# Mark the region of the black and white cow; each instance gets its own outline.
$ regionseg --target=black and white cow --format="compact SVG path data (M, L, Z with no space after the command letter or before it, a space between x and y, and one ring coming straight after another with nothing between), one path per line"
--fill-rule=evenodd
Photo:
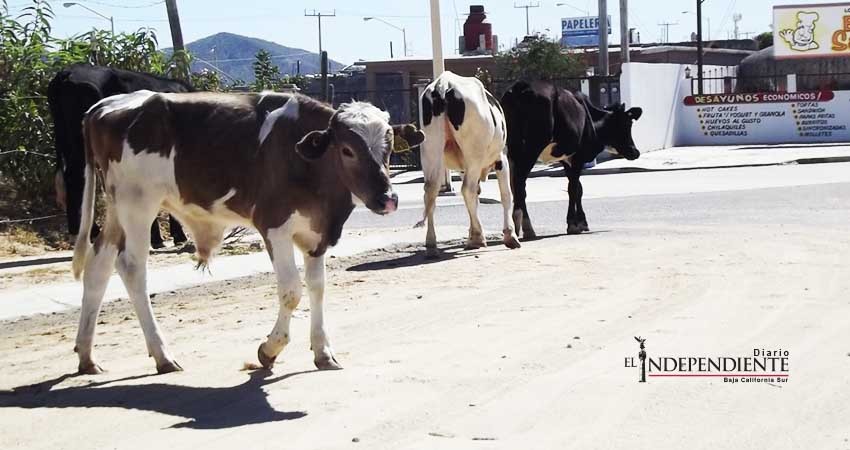
M640 154L634 143L631 133L632 123L642 115L642 108L634 107L627 110L624 104L618 104L603 110L596 107L581 93L574 94L545 81L527 82L521 81L514 84L503 96L501 101L508 127L508 157L511 167L514 204L513 219L518 232L527 240L536 237L526 207L526 180L536 161L550 162L561 161L569 180L569 204L567 218L567 232L573 235L589 229L581 201L583 192L579 177L585 164L593 160L605 148L630 160L638 158Z
M50 82L48 88L48 101L54 124L54 133L58 167L56 179L57 203L66 209L69 234L77 234L80 223L80 210L83 196L85 159L82 131L82 121L86 111L103 98L118 94L124 94L140 90L147 90L159 92L191 92L190 87L181 81L158 77L152 75L105 67L79 64L71 66L59 72ZM168 218L174 243L186 242L186 237L179 223L172 218ZM155 249L163 246L162 239L158 225L154 222L151 226L151 244Z
M225 229L235 226L255 227L264 239L278 280L279 308L276 325L257 351L260 362L268 369L290 340L289 321L301 298L302 284L295 262L295 248L303 253L306 284L311 306L311 343L318 369L340 368L325 331L323 312L326 249L336 244L357 198L376 214L395 212L398 201L390 182L388 164L396 133L400 133L412 145L418 145L425 136L412 126L390 127L388 114L367 103L342 104L338 110L304 96L272 93L250 94L193 93L169 94L140 91L103 99L88 112L84 122L86 161L82 224L72 261L75 278L84 272L84 291L76 345L80 372L97 374L101 370L91 355L97 316L109 277L115 264L142 326L147 347L160 373L182 370L167 349L164 338L153 315L146 285L147 225L161 207L176 215L193 234L200 263L205 265L221 243ZM89 242L88 232L93 220L96 168L103 174L107 203L106 222L93 247Z
M425 209L424 213L427 220L426 245L426 256L431 257L436 256L436 237L434 225L434 211L437 197L442 184L446 168L464 172L463 177L462 193L469 215L470 225L466 248L471 249L487 246L477 212L480 181L485 180L491 170L495 169L499 185L504 214L502 231L504 244L511 249L520 247L511 222L511 212L510 172L505 151L506 127L504 116L497 100L488 92L477 78L459 76L447 70L426 87L421 97L422 115L422 129L426 136L422 151L422 163L425 181L424 194Z

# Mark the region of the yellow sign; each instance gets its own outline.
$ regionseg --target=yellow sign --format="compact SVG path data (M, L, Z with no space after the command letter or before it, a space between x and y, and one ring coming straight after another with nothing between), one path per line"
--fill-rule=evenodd
M776 59L835 56L850 57L850 3L832 3L828 4L792 5L773 6L774 54Z

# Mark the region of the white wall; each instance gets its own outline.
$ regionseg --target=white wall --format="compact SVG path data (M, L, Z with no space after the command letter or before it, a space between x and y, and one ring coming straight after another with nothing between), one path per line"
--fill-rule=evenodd
M635 63L623 64L621 79L621 99L629 107L637 106L643 108L643 116L633 124L632 134L637 147L642 153L677 146L694 146L794 143L850 142L850 91L822 92L808 92L796 97L784 94L708 95L686 103L686 97L691 96L691 80L685 77L686 68L690 68L691 73L697 73L694 65ZM711 81L706 79L705 92L711 92ZM721 69L721 66L705 66L704 70ZM719 72L732 71L729 67Z
M643 116L633 124L632 134L637 148L643 152L658 150L672 146L672 135L675 128L675 113L679 97L680 84L685 85L684 66L676 64L627 63L622 65L622 73L620 78L621 100L629 107L637 106L643 109Z

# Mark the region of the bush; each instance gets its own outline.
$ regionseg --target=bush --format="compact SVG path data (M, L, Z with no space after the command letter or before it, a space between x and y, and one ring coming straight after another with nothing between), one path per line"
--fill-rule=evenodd
M7 183L21 199L41 199L50 194L55 166L53 127L46 98L47 85L58 71L74 63L88 63L174 77L188 72L190 57L187 53L176 54L169 60L158 50L155 33L150 29L141 29L135 32L114 35L108 31L96 30L67 39L58 39L51 36L51 25L54 15L50 4L44 0L34 0L16 17L10 16L7 0L0 0L0 182ZM215 87L212 79L205 87Z
M550 80L582 76L584 72L584 68L579 56L565 52L559 43L549 41L540 36L531 36L509 51L500 53L495 58L495 77L504 80Z

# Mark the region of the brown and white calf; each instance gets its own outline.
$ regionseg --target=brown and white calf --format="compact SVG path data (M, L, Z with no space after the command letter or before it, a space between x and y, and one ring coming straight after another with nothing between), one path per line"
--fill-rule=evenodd
M272 94L219 94L211 93L165 94L143 91L110 97L94 105L84 120L87 165L81 231L78 235L73 262L75 277L84 272L84 290L80 322L76 343L80 373L97 373L102 371L92 356L93 334L107 281L115 264L140 321L148 348L160 373L182 370L167 348L163 335L153 315L146 286L147 228L161 206L170 211L193 233L200 263L204 266L220 244L225 230L236 225L256 228L264 239L276 273L280 306L276 325L258 350L258 358L269 369L289 340L289 321L301 298L301 282L295 262L295 247L304 254L305 280L311 303L311 342L316 366L321 369L340 368L328 339L323 321L324 255L328 247L336 244L357 197L376 214L387 214L397 209L397 197L392 191L387 165L396 131L414 145L422 141L424 135L409 125L395 129L388 124L389 115L369 104L357 102L343 105L337 110L301 95ZM93 222L96 170L101 170L107 199L105 228L92 247L87 237Z
M515 236L511 217L512 203L509 168L506 150L506 126L503 112L497 100L488 92L477 78L459 76L447 70L425 88L421 97L422 125L426 138L422 151L422 163L425 180L424 213L427 220L426 245L426 256L433 257L437 255L434 222L434 211L438 194L443 182L445 168L463 171L462 193L469 215L470 225L466 248L471 249L487 246L477 212L481 179L486 180L488 173L495 168L499 185L503 210L503 243L510 248L519 248L520 244Z

